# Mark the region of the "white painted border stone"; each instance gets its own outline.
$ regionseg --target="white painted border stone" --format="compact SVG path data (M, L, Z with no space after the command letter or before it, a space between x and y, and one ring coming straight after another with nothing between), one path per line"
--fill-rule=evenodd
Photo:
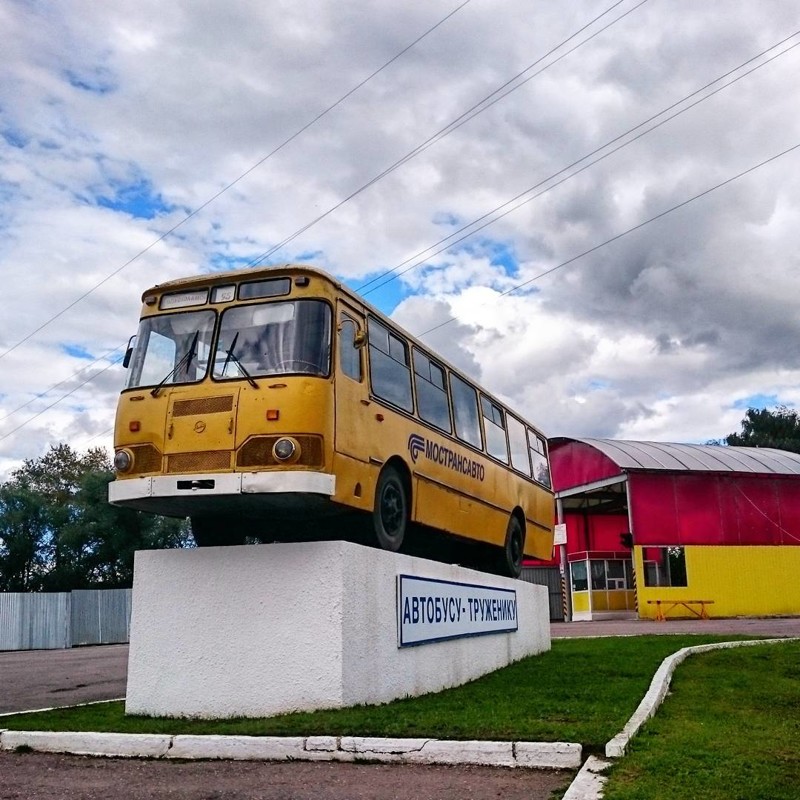
M733 641L705 644L683 648L665 659L659 667L654 676L647 692L634 713L628 721L621 732L616 735L606 744L605 752L606 758L617 758L624 755L630 741L638 732L646 721L653 716L667 695L672 676L677 666L690 655L707 652L718 649L728 649L738 647L781 643L800 640L800 636L787 638Z
M0 736L0 749L13 750L19 747L29 747L36 751L124 757L159 758L167 755L172 739L171 735L145 734L73 732L47 732L4 730Z
M564 795L563 800L596 800L603 797L602 792L608 777L603 772L612 764L595 756L589 756L584 764Z
M24 745L38 751L89 755L196 760L335 761L343 762L366 761L407 764L462 764L531 769L575 769L581 765L582 745L573 743L466 741L454 741L420 738L416 739L318 736L302 737L265 737L210 735L167 735L104 733L67 733L1 730L0 749L11 750Z

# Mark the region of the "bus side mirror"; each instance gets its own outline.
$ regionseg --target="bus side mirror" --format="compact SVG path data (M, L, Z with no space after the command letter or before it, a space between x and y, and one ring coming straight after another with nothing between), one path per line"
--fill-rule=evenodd
M127 369L129 367L133 351L135 345L136 335L130 337L125 354L123 358L122 363L123 368Z
M366 334L364 330L357 330L354 335L353 343L354 347L359 349L365 347L367 340Z

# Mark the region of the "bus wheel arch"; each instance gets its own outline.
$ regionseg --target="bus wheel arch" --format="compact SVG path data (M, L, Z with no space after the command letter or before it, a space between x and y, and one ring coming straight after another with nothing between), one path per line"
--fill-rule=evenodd
M525 540L525 517L521 509L517 507L511 513L507 526L505 540L500 552L498 562L498 572L503 575L517 579L521 573Z
M375 497L372 518L375 541L380 548L392 552L398 552L402 547L407 536L411 517L411 476L405 463L399 458L393 458L386 462L382 468L376 484Z

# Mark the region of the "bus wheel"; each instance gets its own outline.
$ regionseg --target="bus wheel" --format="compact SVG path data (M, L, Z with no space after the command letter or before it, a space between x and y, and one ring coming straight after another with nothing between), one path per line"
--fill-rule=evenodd
M375 537L380 548L392 552L397 552L402 547L408 526L409 510L408 495L403 478L399 471L393 466L387 466L381 473L378 480L373 515L373 525Z
M198 547L237 545L244 544L245 538L244 534L232 528L229 522L226 531L226 522L222 519L211 517L191 517L191 527L193 536Z
M512 515L508 523L505 543L499 556L498 572L503 575L517 579L521 575L525 534L522 524L516 515Z

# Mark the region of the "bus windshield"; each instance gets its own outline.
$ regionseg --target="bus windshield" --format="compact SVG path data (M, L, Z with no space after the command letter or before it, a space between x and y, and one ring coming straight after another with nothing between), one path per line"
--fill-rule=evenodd
M141 320L132 357L127 388L198 382L206 375L216 313L210 310L203 310L149 317Z
M247 378L269 375L299 373L321 376L329 374L331 330L331 311L327 303L316 300L299 300L294 302L276 302L228 308L222 315L218 342L214 360L213 375L214 379Z

